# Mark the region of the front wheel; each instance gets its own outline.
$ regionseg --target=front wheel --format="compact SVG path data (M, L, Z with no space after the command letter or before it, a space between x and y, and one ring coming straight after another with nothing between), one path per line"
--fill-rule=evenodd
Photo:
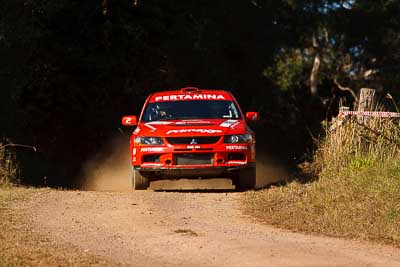
M142 175L139 171L135 170L133 170L132 181L132 188L135 190L146 190L149 186L149 182L148 178Z
M254 189L256 185L256 168L255 166L253 167L248 167L239 171L238 179L237 188L241 190L252 189Z

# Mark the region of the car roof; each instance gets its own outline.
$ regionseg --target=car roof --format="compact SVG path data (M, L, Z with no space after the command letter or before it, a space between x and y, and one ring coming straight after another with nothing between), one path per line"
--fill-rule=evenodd
M149 101L152 102L178 101L203 100L233 100L233 97L230 92L224 90L204 89L200 89L193 87L187 87L178 90L162 91L156 92L150 95Z

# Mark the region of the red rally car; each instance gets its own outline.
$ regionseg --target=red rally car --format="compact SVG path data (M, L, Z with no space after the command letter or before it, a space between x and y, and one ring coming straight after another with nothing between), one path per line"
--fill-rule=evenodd
M232 179L234 185L239 189L254 188L256 181L256 166L255 135L245 122L259 120L259 114L255 112L247 112L244 116L236 100L230 92L219 90L201 90L197 88L189 87L180 90L157 92L147 98L138 121L136 116L124 116L121 123L126 126L137 126L130 138L130 151L133 170L132 184L134 189L146 189L151 181L166 179L194 178L192 179L225 178Z

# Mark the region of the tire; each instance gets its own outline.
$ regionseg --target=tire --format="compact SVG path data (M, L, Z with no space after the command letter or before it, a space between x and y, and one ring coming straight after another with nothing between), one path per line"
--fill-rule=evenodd
M248 167L239 171L237 187L237 189L241 190L245 190L254 189L256 185L256 168L255 166L253 167Z
M149 182L148 178L142 175L139 171L135 170L133 170L132 181L132 186L133 190L146 190L149 186Z

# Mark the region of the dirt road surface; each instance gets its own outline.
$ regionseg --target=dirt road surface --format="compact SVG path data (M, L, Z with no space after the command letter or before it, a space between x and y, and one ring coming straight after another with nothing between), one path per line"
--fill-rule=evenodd
M323 237L308 236L277 229L257 223L250 217L243 215L240 208L240 198L243 193L231 192L157 192L151 191L129 192L107 192L61 191L48 190L44 192L36 193L34 197L16 207L25 214L26 221L34 232L44 235L54 243L76 247L82 251L108 259L116 265L121 264L135 266L400 266L400 250L392 247Z

